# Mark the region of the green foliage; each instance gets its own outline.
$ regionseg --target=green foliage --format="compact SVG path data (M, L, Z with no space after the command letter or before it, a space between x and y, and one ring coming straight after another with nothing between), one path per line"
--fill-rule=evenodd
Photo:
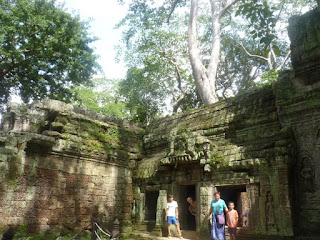
M1 84L0 93L0 104L4 104L10 99L10 95L14 93L20 95L24 102L28 102L33 99L40 99L44 97L48 97L65 101L69 101L72 96L71 87L83 84L88 84L91 77L99 68L96 62L97 58L93 53L93 49L89 45L96 39L89 36L87 23L81 22L79 16L73 16L65 12L61 7L57 7L54 0L14 0L10 1L0 0L0 80Z
M249 1L242 0L243 4L240 5L236 13L236 16L240 14L244 16L250 21L252 28L251 32L253 39L259 39L261 44L265 46L266 50L272 42L277 38L275 31L275 27L276 25L277 19L274 13L276 9L268 4L268 1L264 0L263 1L259 0L255 0Z
M276 81L278 78L279 72L275 70L271 70L264 72L261 76L261 81L257 84L260 86L269 85Z
M93 85L92 87L84 86L80 86L73 89L77 99L73 101L73 104L92 110L96 112L104 115L111 116L119 118L129 118L127 109L124 102L120 98L118 95L119 82L116 80L106 79L104 78L92 79Z
M200 103L194 84L188 57L187 46L187 28L190 9L190 1L178 1L175 11L171 12L175 0L151 1L132 0L127 16L119 23L118 28L123 27L123 44L119 51L119 57L123 57L129 69L128 73L120 92L128 103L128 107L137 120L145 122L163 112L168 99L172 105L179 97L181 93L177 87L177 81L176 72L171 60L178 66L182 74L182 84L186 93L186 98L180 110L184 111L189 108L199 107ZM255 0L251 1L241 0L222 18L221 27L221 46L220 63L218 68L216 88L219 97L225 98L253 90L269 81L274 81L276 75L269 72L260 77L266 71L290 68L286 56L289 51L289 44L287 40L287 26L288 18L295 14L300 14L303 8L315 5L315 1L309 0L286 1L278 0L271 1L261 0ZM211 52L213 32L210 8L207 2L200 2L198 12L198 44L200 48L200 58L207 69ZM167 21L170 14L170 25ZM241 47L240 42L247 51Z
M227 166L227 160L224 159L223 155L213 154L212 155L209 160L210 162L208 163L216 169L219 169L224 167Z
M259 52L259 45L256 44L256 42L249 39L241 39L237 32L231 31L222 31L221 47L221 60L218 71L217 89L221 92L221 97L226 98L230 97L242 92L254 89L256 87L256 83L254 81L257 76L258 72L264 70L265 66L264 62L259 59L253 58L247 55L241 47L237 42L244 41L247 48L254 52ZM229 24L235 28L239 28L239 24L236 21ZM254 69L257 69L257 73L254 73Z
M110 150L114 149L123 148L123 146L120 137L119 129L115 126L108 126L102 125L97 122L86 121L82 121L80 124L80 134L79 134L82 138L87 140L91 147L100 150L104 149L105 150ZM64 133L65 137L68 138L67 133Z
M22 233L23 233L23 234L27 232L27 225L25 224L21 224L18 228L18 229L16 234L18 235Z
M61 240L69 240L77 233L71 232L66 233L54 231L49 231L42 234L38 234L34 235L28 234L28 225L26 224L21 224L15 233L13 240L40 240L57 239L59 236ZM85 232L84 232L77 237L77 240L89 240L91 239L91 235Z
M163 1L163 5L157 2L157 8L154 1L132 1L127 15L116 27L124 29L122 45L118 46L118 58L123 58L129 69L126 77L120 87L120 93L125 99L132 115L134 120L142 122L148 122L158 115L172 110L167 108L169 104L173 106L182 94L181 88L185 93L185 100L180 106L180 110L184 110L199 105L199 99L197 94L196 94L189 63L186 45L187 39L187 34L185 26L187 20L187 16L183 14L172 15L170 19L170 25L166 24L171 5L170 1ZM179 90L179 79L181 82L181 87ZM179 2L179 6L184 5Z
M295 1L291 0L285 1L280 0L268 1L256 0L254 1L241 1L231 19L224 19L221 42L221 61L219 66L217 87L222 93L228 97L238 93L243 94L270 83L276 80L277 76L276 72L290 67L290 57L287 62L286 56L289 52L289 44L287 40L287 26L289 17L293 15L301 14L302 8L306 9L307 7L312 8L312 0L303 0ZM230 94L224 94L225 91Z
M315 5L315 1L309 0L286 0L288 1L278 0L271 1L263 0L254 0L250 1L242 0L240 5L236 12L236 16L241 14L249 21L250 25L250 33L253 39L259 40L260 44L264 47L264 51L263 56L267 56L270 51L271 51L270 47L277 56L281 55L280 47L277 43L282 30L279 31L279 24L282 23L287 22L289 17L297 14L301 14L301 7L312 9Z
M127 77L121 83L120 87L120 91L125 97L127 102L126 107L130 110L130 114L133 120L144 123L152 120L160 111L157 100L164 101L161 89L159 85L160 81L153 83L148 78L144 76L144 69L132 68L128 70Z

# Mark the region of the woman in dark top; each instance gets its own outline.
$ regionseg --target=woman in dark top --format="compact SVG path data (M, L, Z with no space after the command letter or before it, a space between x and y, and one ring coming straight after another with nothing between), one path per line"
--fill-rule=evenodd
M194 200L190 197L188 197L187 200L188 203L190 204L188 210L189 208L189 212L194 216L196 216L196 201Z

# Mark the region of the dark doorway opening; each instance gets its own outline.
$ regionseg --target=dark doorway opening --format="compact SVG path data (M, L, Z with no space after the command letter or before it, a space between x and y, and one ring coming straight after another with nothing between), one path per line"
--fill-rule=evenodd
M146 191L145 211L145 220L147 224L147 231L151 232L155 225L156 220L157 208L157 202L159 194L159 192L157 191Z
M244 213L244 210L249 208L249 203L245 185L237 185L235 186L218 186L217 189L221 194L221 199L222 199L226 202L227 206L229 204L227 203L231 201L235 203L235 209L238 211L239 217ZM239 219L239 226L243 226L241 219Z
M195 189L195 185L181 185L180 188L179 203L178 201L180 223L181 229L186 230L191 230L195 231L196 229L196 225L195 216L192 215L189 211L189 204L186 199L190 197L195 200L196 193Z

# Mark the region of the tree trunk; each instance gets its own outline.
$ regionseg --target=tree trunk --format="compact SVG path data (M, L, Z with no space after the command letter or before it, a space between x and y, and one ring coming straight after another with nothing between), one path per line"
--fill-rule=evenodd
M216 84L217 70L219 62L220 52L220 41L221 19L232 5L236 3L236 2L240 0L233 0L227 3L225 7L223 7L223 0L210 0L211 8L212 27L213 33L211 54L209 63L208 68L204 66L200 58L199 50L197 44L197 38L196 34L197 20L198 0L191 0L190 19L188 29L188 43L189 57L192 68L193 74L198 92L204 104L210 104L214 103L218 101L218 97L216 93Z
M207 70L201 61L199 51L197 44L196 34L197 20L198 0L191 0L190 18L188 30L188 41L189 57L192 68L194 80L195 80L197 91L198 91L202 101L205 104L211 104L217 102L218 100L215 89L215 83L216 79L214 75L214 77L210 79Z
M173 113L177 113L178 110L181 105L185 99L186 94L185 93L184 89L182 85L182 81L180 72L177 62L176 64L176 59L167 55L166 50L165 52L164 50L159 53L170 62L174 67L176 72L176 76L178 84L178 88L180 91L180 95L177 101L174 103L173 108ZM171 13L173 12L172 10ZM169 17L168 20L169 22Z

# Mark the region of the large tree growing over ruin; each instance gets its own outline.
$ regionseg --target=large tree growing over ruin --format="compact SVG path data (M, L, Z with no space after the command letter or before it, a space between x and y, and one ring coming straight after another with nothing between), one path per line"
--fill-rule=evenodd
M218 101L218 97L216 91L216 83L217 71L220 59L221 30L221 20L227 12L238 0L225 1L223 0L210 0L211 10L212 32L212 44L210 58L206 67L201 60L198 47L197 40L197 22L198 0L191 0L190 13L190 19L188 29L188 41L189 57L192 68L193 74L194 79L199 93L203 103L208 104L214 103Z
M128 14L120 24L124 28L123 35L123 44L120 49L123 53L123 57L129 69L127 77L124 82L129 86L136 84L136 87L127 87L128 91L124 92L125 97L141 102L147 107L154 106L154 112L158 112L158 107L172 92L174 96L173 100L184 99L176 96L192 96L197 90L197 100L201 97L202 102L208 104L216 102L219 97L230 97L237 93L249 91L264 84L270 84L269 79L275 80L278 70L288 66L289 53L289 44L286 40L286 23L291 14L301 14L301 8L316 2L312 0L275 0L269 1L261 0L131 0ZM190 106L199 106L199 102ZM176 101L171 101L177 107ZM190 99L185 97L184 102ZM184 109L180 106L180 110L184 111Z

